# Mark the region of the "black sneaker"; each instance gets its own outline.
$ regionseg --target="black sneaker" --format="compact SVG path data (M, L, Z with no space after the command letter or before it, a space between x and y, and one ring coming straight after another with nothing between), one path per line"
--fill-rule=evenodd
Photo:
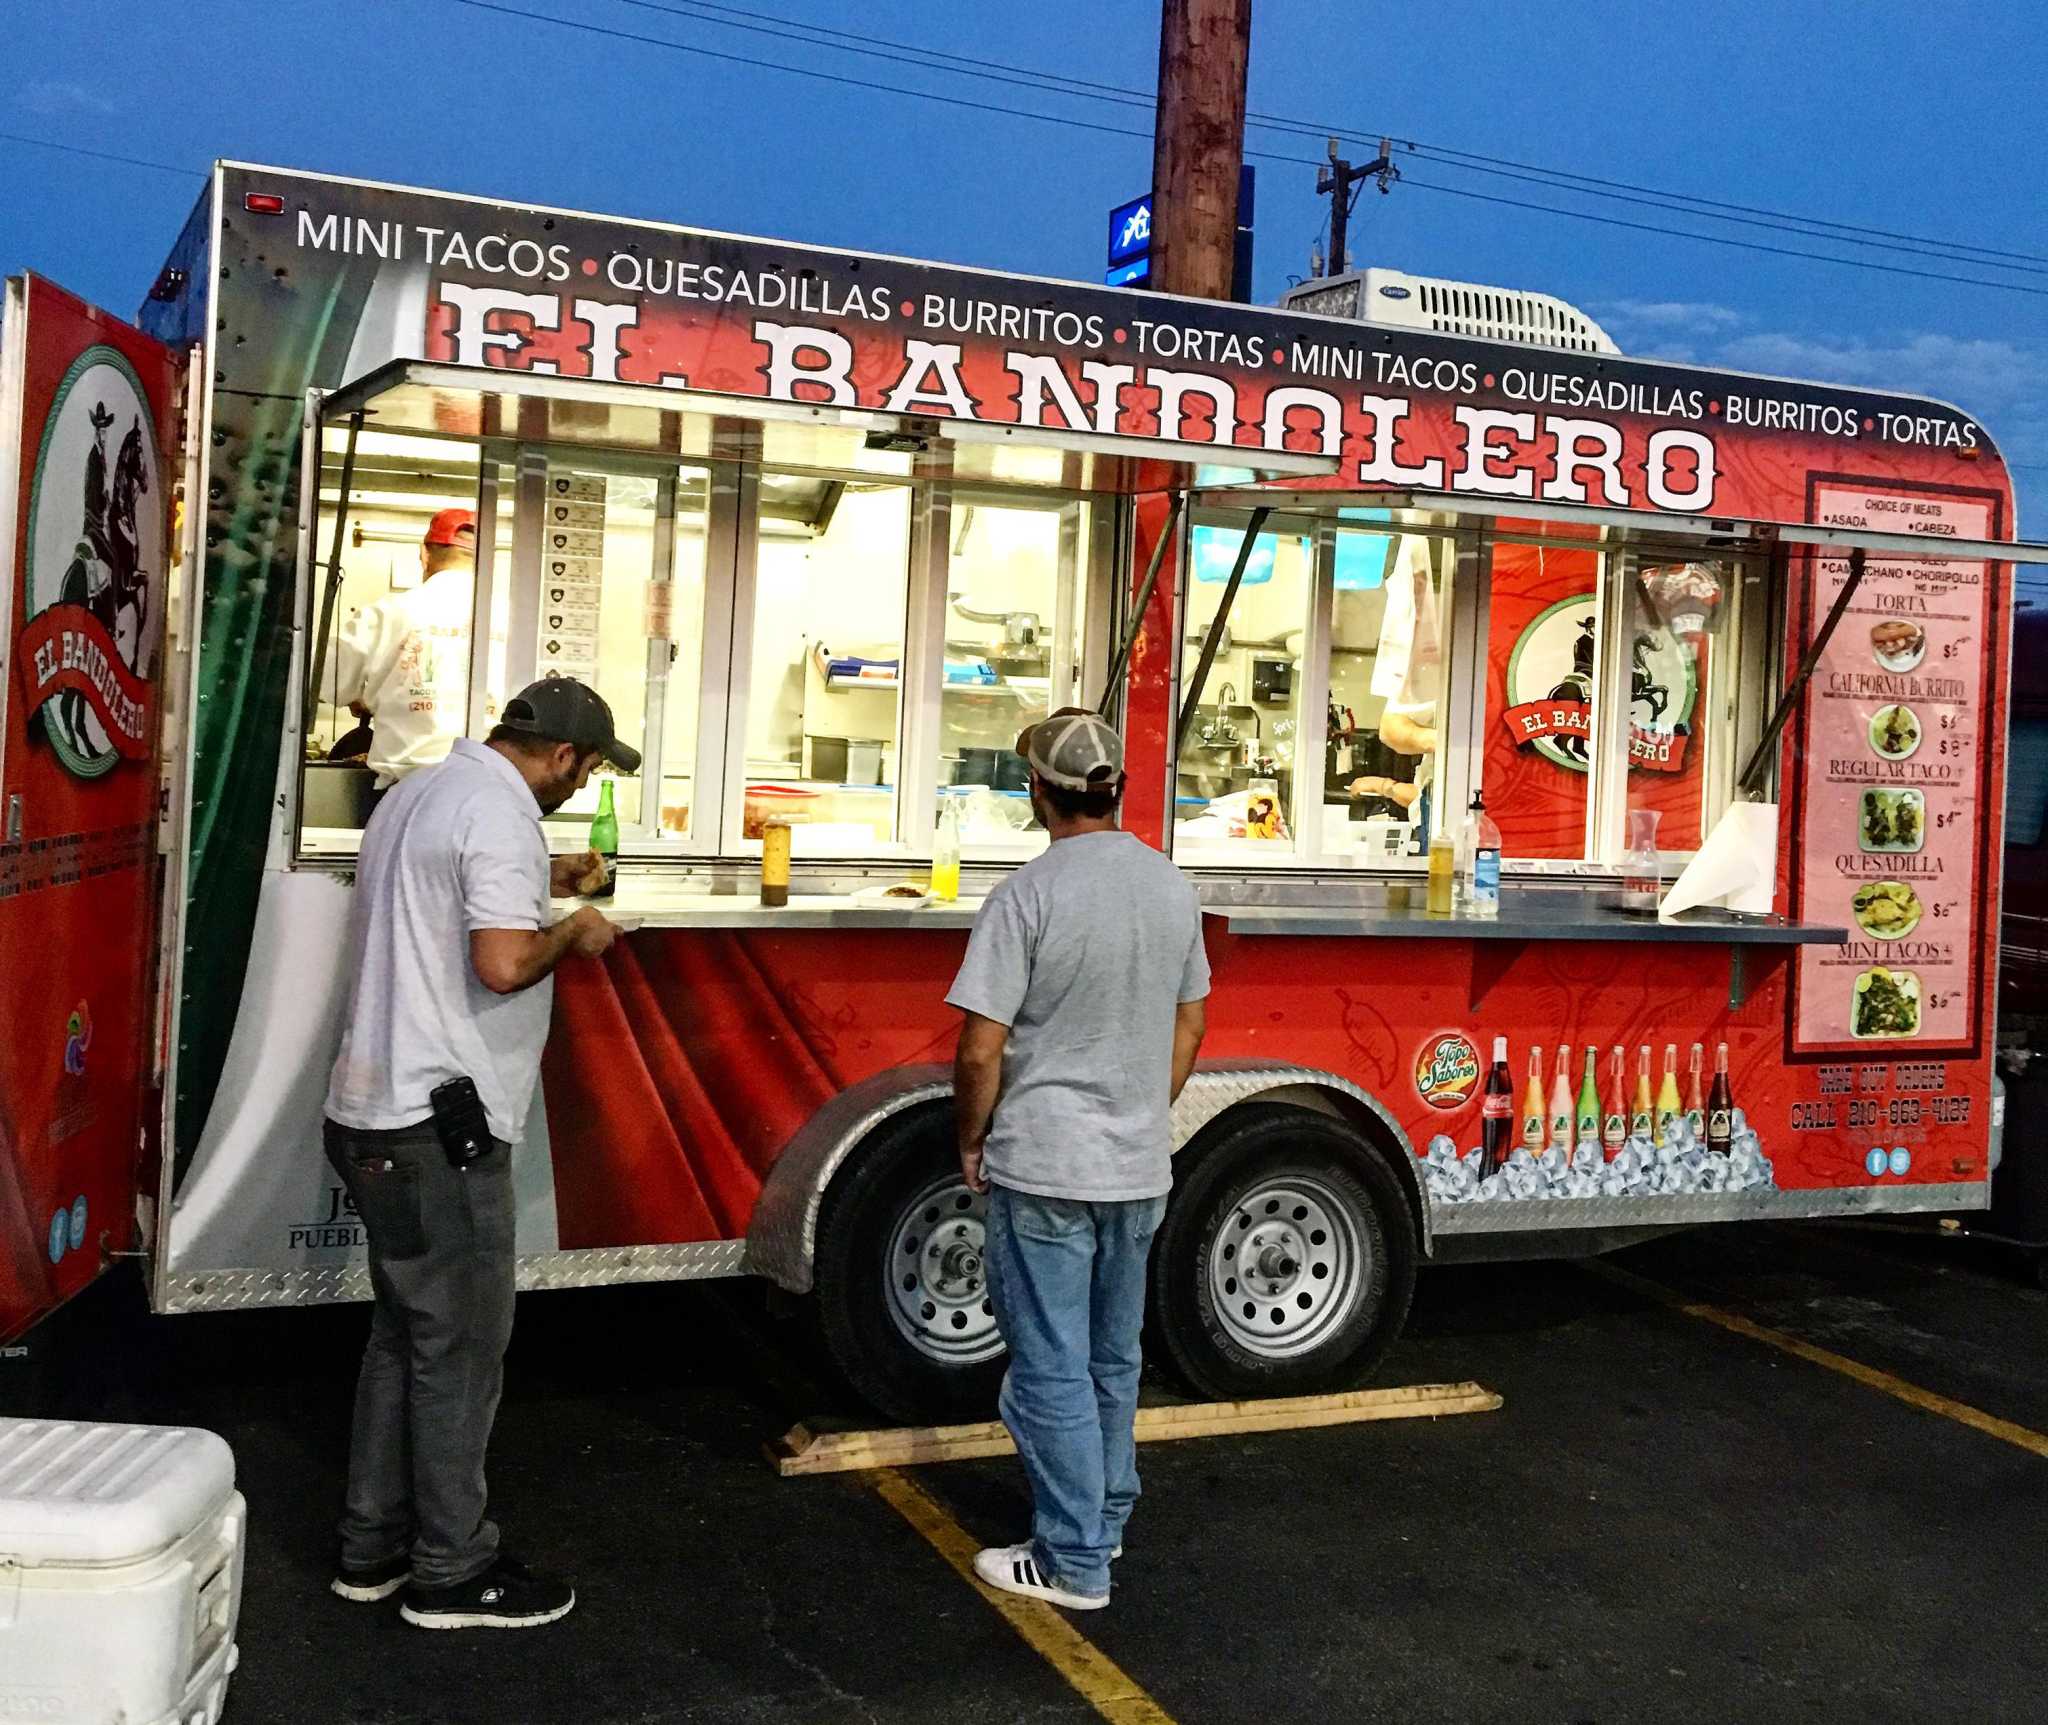
M332 1593L351 1602L368 1603L381 1601L400 1591L410 1579L410 1559L402 1553L382 1563L367 1567L356 1567L343 1562L331 1584Z
M480 1628L517 1629L537 1627L565 1617L574 1606L576 1595L571 1584L538 1577L514 1559L501 1555L489 1570L463 1583L433 1589L411 1584L401 1605L401 1617L416 1627L439 1630Z

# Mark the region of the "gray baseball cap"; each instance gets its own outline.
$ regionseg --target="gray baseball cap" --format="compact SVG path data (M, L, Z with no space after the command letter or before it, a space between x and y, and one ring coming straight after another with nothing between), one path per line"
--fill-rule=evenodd
M629 774L639 771L642 758L639 752L616 738L612 710L594 690L575 678L550 676L527 686L507 703L499 720L505 728L551 741L571 744L581 751L596 751L620 771Z
M1079 792L1113 788L1124 772L1123 742L1116 730L1091 711L1066 707L1028 728L1018 737L1017 752L1046 783Z

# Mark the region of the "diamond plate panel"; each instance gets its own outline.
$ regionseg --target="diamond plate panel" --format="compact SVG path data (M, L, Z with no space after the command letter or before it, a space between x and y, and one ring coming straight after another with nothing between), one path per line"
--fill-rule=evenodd
M1815 1218L1984 1208L1990 1201L1987 1181L1955 1184L1613 1198L1485 1201L1434 1205L1435 1232L1444 1236L1642 1225L1682 1225L1728 1221Z
M583 1250L522 1255L517 1262L517 1285L523 1292L744 1275L745 1242L722 1241ZM372 1290L366 1264L294 1271L231 1269L191 1275L169 1282L160 1310L177 1313L227 1311L369 1300Z

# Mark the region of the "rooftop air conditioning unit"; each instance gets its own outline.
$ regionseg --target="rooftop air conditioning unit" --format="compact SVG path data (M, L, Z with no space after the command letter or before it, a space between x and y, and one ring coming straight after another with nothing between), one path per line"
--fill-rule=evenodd
M1583 352L1618 354L1621 350L1593 319L1564 301L1545 294L1414 275L1392 269L1374 268L1341 276L1314 278L1287 289L1280 302L1284 309L1386 325Z

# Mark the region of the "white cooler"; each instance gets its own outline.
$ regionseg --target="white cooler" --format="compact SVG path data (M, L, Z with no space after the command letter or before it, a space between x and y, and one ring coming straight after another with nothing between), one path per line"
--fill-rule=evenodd
M83 1424L0 1418L0 1721L71 1725L208 1725L219 1719L238 1654L234 1642L242 1583L245 1503L234 1487L234 1462L227 1444L215 1434L191 1429Z

